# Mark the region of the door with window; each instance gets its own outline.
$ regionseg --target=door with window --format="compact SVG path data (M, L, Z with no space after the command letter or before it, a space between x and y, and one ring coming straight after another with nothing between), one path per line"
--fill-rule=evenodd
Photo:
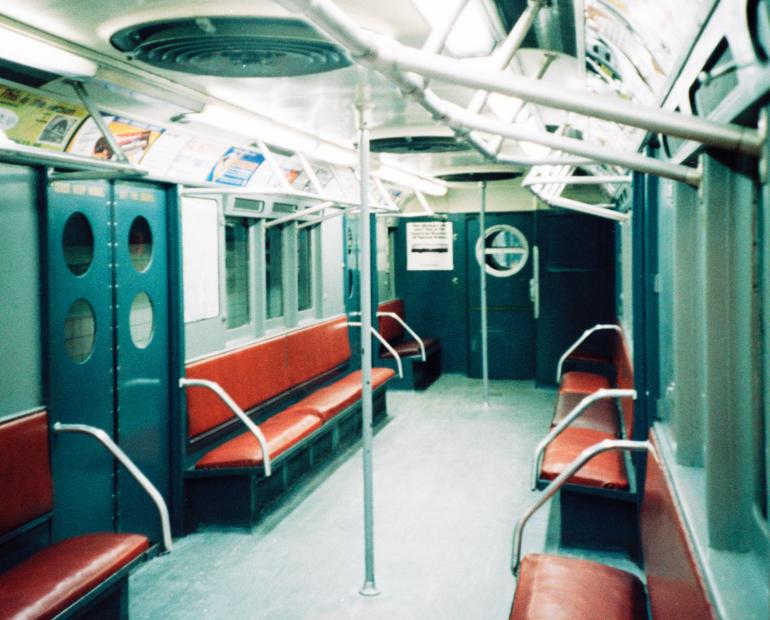
M88 424L103 429L114 439L166 497L169 489L169 423L170 369L166 205L166 190L159 186L126 182L76 181L51 183L47 203L48 270L49 404L52 421ZM70 434L56 436L52 455L56 497L55 537L102 530L139 531L157 539L159 535L158 515L153 503L124 469L91 437Z
M468 362L469 376L479 378L482 374L480 279L480 264L484 263L486 274L488 321L489 377L494 378L527 379L535 375L535 325L534 307L530 292L530 281L533 276L533 249L530 242L533 236L533 212L519 213L490 214L485 217L485 235L479 240L479 218L474 216L467 219L468 297L468 316L469 338Z

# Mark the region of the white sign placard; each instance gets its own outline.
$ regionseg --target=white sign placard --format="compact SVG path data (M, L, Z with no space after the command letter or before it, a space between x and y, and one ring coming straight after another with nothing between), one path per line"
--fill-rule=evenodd
M411 271L430 270L453 270L453 235L451 222L410 222L406 224L407 270Z

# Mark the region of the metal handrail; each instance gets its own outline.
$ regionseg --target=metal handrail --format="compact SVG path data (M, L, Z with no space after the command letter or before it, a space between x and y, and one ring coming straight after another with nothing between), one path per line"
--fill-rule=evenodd
M194 387L204 387L214 392L223 401L236 417L240 419L251 433L255 436L261 447L263 455L263 464L265 476L268 477L272 474L271 462L266 439L259 428L245 413L225 390L222 386L213 381L201 379L190 379L183 377L179 379L179 388Z
M561 378L563 362L569 357L569 355L573 352L594 332L611 329L622 335L621 327L615 324L598 324L584 331L582 335L568 348L560 358L557 367L556 378L556 382L559 383Z
M392 312L384 312L378 311L376 314L377 317L387 317L391 318L400 324L412 337L419 344L421 352L421 360L426 362L426 352L423 340L421 339L413 329L409 327L402 317L396 313Z
M583 450L558 477L553 480L545 489L543 493L538 499L519 519L514 530L512 549L511 569L514 576L518 576L522 543L523 529L531 517L587 462L599 454L613 450L647 451L657 458L654 447L649 441L644 441L617 439L605 439Z
M403 378L403 367L400 355L398 353L373 326L370 329L372 334L376 337L383 346L389 351L396 361L397 365L399 378ZM361 322L349 321L349 325L355 327L361 327ZM361 313L353 312L352 315L360 314Z
M536 489L541 462L545 448L593 403L603 399L614 398L631 398L636 399L637 393L635 389L610 389L602 388L585 397L555 426L548 433L536 446L533 455L531 478L531 490Z
M53 430L57 433L79 433L91 436L98 440L128 471L151 498L156 505L160 516L164 549L169 553L172 549L172 540L169 513L166 503L158 490L128 456L112 439L105 431L99 428L83 424L65 424L57 421L53 426Z

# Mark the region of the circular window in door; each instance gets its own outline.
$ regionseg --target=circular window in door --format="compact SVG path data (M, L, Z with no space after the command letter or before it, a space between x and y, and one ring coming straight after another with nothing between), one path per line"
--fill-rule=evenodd
M134 298L131 304L129 315L129 326L131 338L135 346L140 349L146 348L152 340L154 328L154 319L152 303L148 295L144 292L140 292Z
M73 302L65 316L64 327L64 343L66 352L75 363L82 364L89 358L93 350L96 330L94 313L90 304L84 299L80 298Z
M65 265L76 276L81 276L87 272L92 262L94 253L94 238L90 223L83 213L75 212L67 219L64 227L62 240Z
M132 223L129 232L129 252L132 263L136 271L141 273L147 270L151 261L153 248L152 233L148 222L143 216L137 216Z
M499 224L487 228L485 232L483 249L481 238L476 244L476 258L480 265L484 261L486 273L498 277L506 277L516 274L526 265L529 255L529 244L523 233L516 227L505 224Z

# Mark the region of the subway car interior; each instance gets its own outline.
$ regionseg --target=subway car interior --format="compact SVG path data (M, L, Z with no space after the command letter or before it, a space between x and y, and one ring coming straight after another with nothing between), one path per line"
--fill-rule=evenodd
M0 0L0 436L0 619L79 618L284 620L379 619L770 619L770 525L768 513L770 394L770 0L207 0Z

